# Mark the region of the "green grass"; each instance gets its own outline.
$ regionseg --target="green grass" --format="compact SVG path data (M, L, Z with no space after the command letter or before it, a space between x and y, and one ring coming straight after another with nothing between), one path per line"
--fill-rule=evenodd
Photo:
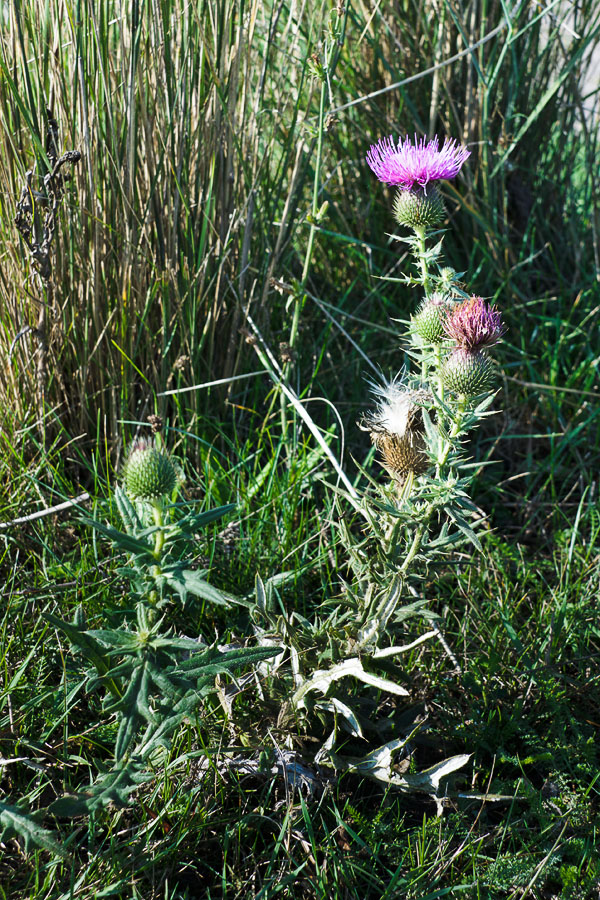
M479 472L475 500L490 515L484 555L461 552L455 562L430 570L420 585L462 670L459 676L440 641L428 641L401 659L410 699L378 710L394 726L426 714L428 726L414 740L412 764L417 771L455 753L472 753L468 766L450 780L445 812L422 796L397 794L354 776L322 770L323 791L308 799L265 766L252 776L223 767L226 752L269 755L287 739L310 766L317 726L287 719L274 699L262 704L249 688L236 699L231 721L214 698L179 734L131 806L73 820L49 817L43 823L69 852L65 860L6 836L0 866L0 898L254 898L596 900L600 880L599 835L598 539L598 189L597 96L582 93L589 52L600 45L600 12L586 0L564 26L566 8L540 9L496 3L387 4L347 3L341 15L327 4L213 3L135 2L125 18L112 0L95 4L29 0L2 7L0 106L0 251L0 522L8 522L89 490L95 514L117 522L111 500L127 443L153 411L165 417L169 444L186 471L185 494L207 508L235 501L232 521L215 524L197 544L197 561L210 564L212 584L245 595L256 577L291 572L279 591L284 606L311 617L324 600L337 599L347 566L332 525L341 512L324 483L336 477L307 430L288 409L283 434L279 403L268 374L165 397L164 392L264 369L252 343L248 312L276 358L280 341L295 345L288 379L319 429L336 429L332 447L353 481L371 450L354 424L367 403L371 364L393 373L404 365L394 318L407 318L418 300L404 287L377 279L398 273L406 263L391 240L390 196L363 164L368 143L389 132L445 133L467 141L473 152L463 179L445 188L450 225L444 244L450 264L468 272L470 290L495 299L508 320L498 411L470 443L474 459L493 463ZM42 618L44 611L68 617L82 603L91 624L119 623L128 598L113 553L81 524L75 510L0 529L0 615L2 800L34 811L87 784L110 754L115 728L102 714L99 694L79 691L81 660ZM54 308L47 312L46 423L38 422L36 337L27 334L8 355L18 330L37 322L44 291L12 222L25 171L36 163L36 187L44 173L45 106L60 122L60 149L80 148L84 156L67 184L53 248ZM224 641L252 633L249 618L188 606L173 617L178 633L194 635L208 626ZM370 98L369 94L424 72L497 29L493 37L449 66ZM337 64L323 98L311 54ZM321 222L313 215L326 200L330 206ZM293 286L281 294L270 279Z

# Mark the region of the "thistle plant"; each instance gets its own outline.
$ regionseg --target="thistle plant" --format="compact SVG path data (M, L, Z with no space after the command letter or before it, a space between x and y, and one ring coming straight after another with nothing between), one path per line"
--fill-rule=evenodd
M334 749L339 728L361 738L380 727L372 718L375 706L365 706L365 698L342 688L347 677L395 696L410 695L410 675L395 665L402 655L424 641L439 636L453 659L425 598L418 593L429 568L467 540L481 550L477 527L482 517L467 493L476 465L468 461L465 444L468 435L490 411L495 370L489 351L500 339L504 330L499 310L477 295L468 296L453 269L443 264L440 225L445 213L439 182L457 176L470 151L447 139L440 150L438 138L428 142L386 138L371 148L366 160L380 180L399 189L392 208L396 222L413 233L399 238L410 246L417 270L396 279L418 290L417 306L403 339L414 369L374 387L375 407L358 424L369 433L388 477L383 484L364 471L369 487L360 499L345 493L356 513L353 523L341 514L336 528L346 552L350 576L343 583L343 600L323 605L323 618L312 624L292 613L283 624L269 610L264 591L257 588L258 611L271 628L290 648L294 686L291 702L295 709L333 717L332 731L321 752L338 768L349 768L404 789L426 790L435 796L440 777L465 763L468 756L455 757L412 781L393 773L392 755L406 747L408 736L397 737L360 760L344 758ZM407 623L417 617L430 626L407 632ZM266 640L269 630L256 630Z
M67 635L73 647L88 663L82 677L87 692L103 694L102 711L108 723L114 716L117 726L112 763L85 793L56 800L49 811L62 815L89 812L108 803L126 803L129 793L151 776L150 769L160 763L176 730L184 722L196 717L207 695L216 690L215 676L263 662L280 652L278 647L219 647L216 643L209 645L202 633L194 638L177 634L169 622L171 610L194 599L224 606L243 602L216 589L206 581L207 571L196 566L198 531L235 508L229 505L197 513L190 504L176 501L181 482L177 467L157 436L132 443L122 475L123 486L116 487L114 497L122 522L122 530L93 519L83 520L98 533L111 541L116 552L124 554L124 564L117 571L126 584L124 608L106 612L109 621L89 629L83 608L79 607L71 623L47 614L47 620ZM117 615L122 622L117 628L112 624Z
M363 648L389 639L397 605L411 579L420 580L433 560L466 538L481 549L475 526L479 514L467 491L474 467L466 459L464 443L469 432L487 415L493 398L494 364L488 352L498 342L504 332L500 311L479 296L467 296L451 268L442 264L442 235L437 229L445 213L438 182L455 177L471 153L448 138L440 150L438 138L429 141L406 138L395 143L390 137L382 140L367 153L367 162L380 181L399 189L392 208L396 222L413 233L400 239L409 245L416 263L416 274L403 275L399 280L418 289L419 304L406 333L407 352L417 369L376 388L377 408L363 418L361 427L369 432L391 481L379 489L378 505L366 497L362 508L377 546L368 553L369 562L356 561L354 568L361 586L379 599L363 606L358 646ZM354 543L347 529L343 534L347 547Z

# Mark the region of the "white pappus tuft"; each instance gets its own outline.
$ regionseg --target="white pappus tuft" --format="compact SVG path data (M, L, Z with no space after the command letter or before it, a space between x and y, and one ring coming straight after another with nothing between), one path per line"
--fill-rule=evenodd
M368 415L369 425L375 430L381 430L397 436L403 438L409 426L412 412L414 408L414 392L407 389L402 385L402 376L397 376L390 381L384 380L382 384L371 383L372 392L378 400L375 410Z

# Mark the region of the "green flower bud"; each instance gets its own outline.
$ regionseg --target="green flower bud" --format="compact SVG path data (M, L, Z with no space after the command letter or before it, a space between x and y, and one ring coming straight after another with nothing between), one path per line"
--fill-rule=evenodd
M440 344L446 337L443 326L448 311L452 306L452 302L444 294L434 293L429 299L424 301L414 316L411 316L412 330L428 344Z
M451 267L445 267L441 269L440 276L443 289L450 289L455 279L456 273L455 269Z
M449 391L469 397L474 397L489 389L493 380L493 363L483 352L476 352L463 348L457 348L450 355L444 363L440 373L443 385Z
M173 492L177 482L177 477L175 468L167 455L161 452L150 442L139 440L132 445L125 467L124 478L127 492L132 499L149 500L156 500L169 495Z
M422 187L414 187L409 190L398 190L394 204L393 211L396 221L400 224L411 228L424 227L433 227L439 224L444 217L445 213L443 201L436 186L429 184L426 192Z

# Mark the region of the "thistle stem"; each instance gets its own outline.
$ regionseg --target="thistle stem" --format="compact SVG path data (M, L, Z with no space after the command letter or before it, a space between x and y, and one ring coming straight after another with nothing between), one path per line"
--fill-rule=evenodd
M429 530L429 524L436 505L431 501L427 506L422 519L416 530L409 550L400 568L400 572L405 575L420 549L421 545ZM449 455L454 445L454 439L459 435L462 428L464 412L466 407L467 398L461 394L458 404L457 414L437 464L436 478L440 478L441 470L446 463Z
M428 299L431 293L431 284L426 255L427 254L426 241L427 236L425 226L415 226L414 229L417 241L416 255L418 264L421 274L421 278L426 299Z
M161 558L165 540L163 528L164 521L163 516L163 509L161 501L155 501L152 505L152 510L154 522L159 530L155 533L154 544L154 556L159 562Z
M442 360L442 347L440 343L435 346L435 372L437 383L438 396L442 404L444 401L444 397L445 391L443 381L441 376Z
M416 531L409 551L403 563L400 568L400 573L405 574L419 550L426 530L427 530L430 518L433 511L433 506L430 506L425 518L419 525Z
M461 432L463 424L463 420L467 399L464 395L460 395L453 425L444 444L442 451L438 459L436 469L436 477L439 478L442 470L454 445L454 440Z

